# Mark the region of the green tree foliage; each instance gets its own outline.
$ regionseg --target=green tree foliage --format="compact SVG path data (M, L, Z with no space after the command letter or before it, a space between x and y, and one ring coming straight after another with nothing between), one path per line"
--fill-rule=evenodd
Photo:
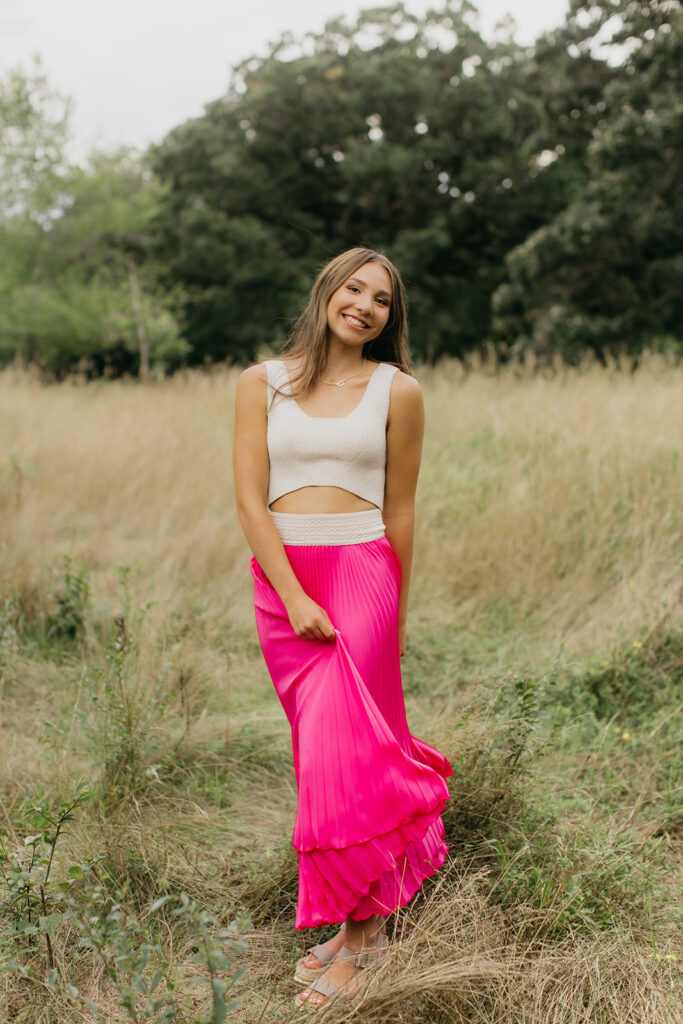
M151 363L178 359L187 349L174 314L175 297L158 285L158 268L151 255L151 226L159 204L160 187L143 161L128 150L109 155L95 154L85 169L68 160L68 105L50 89L39 65L28 74L15 70L0 85L0 300L0 362L6 362L18 356L59 375L79 367L89 372L148 371Z
M142 158L130 151L92 156L86 168L67 160L68 104L50 90L38 66L27 76L15 71L0 88L0 363L19 355L59 374L79 366L89 372L148 372L150 366L173 367L184 359L252 361L265 344L281 342L307 294L315 268L332 255L356 243L382 249L395 259L408 283L413 350L420 359L494 348L502 359L525 351L577 361L585 351L637 354L645 346L681 348L674 300L681 289L681 20L679 0L572 0L566 23L525 48L514 41L514 22L502 23L488 41L478 33L476 9L466 0L446 0L420 18L398 4L331 21L318 35L284 36L265 54L237 65L227 95L207 106L203 115L179 126Z
M37 60L28 74L12 69L0 85L0 218L4 221L9 217L24 214L32 220L45 223L59 210L62 199L60 187L68 166L65 153L68 136L69 102L51 88Z
M596 107L601 114L586 150L587 179L560 213L507 255L509 279L493 296L494 329L501 351L530 349L545 356L557 353L576 362L587 348L603 359L608 352L636 355L646 346L680 349L680 297L683 292L683 210L681 148L683 137L683 20L679 5L670 2L604 1L587 9L574 0L564 37L574 36L568 47L572 59L581 60L598 45L622 62Z
M188 288L187 331L196 354L252 360L261 344L282 338L306 294L313 268L328 256L357 243L380 248L396 259L409 285L414 350L420 357L463 353L481 345L489 328L491 292L505 279L504 254L561 211L567 195L585 182L584 153L592 127L572 120L570 110L599 96L612 71L587 53L577 65L558 42L546 44L537 56L515 44L508 29L488 43L477 32L475 9L468 3L451 2L419 19L400 5L363 12L352 24L340 19L299 43L286 35L264 58L252 58L236 68L227 97L207 107L205 115L177 128L154 152L154 166L167 186L160 228L160 252L171 269L173 279ZM539 175L538 156L551 145L564 151L563 163Z

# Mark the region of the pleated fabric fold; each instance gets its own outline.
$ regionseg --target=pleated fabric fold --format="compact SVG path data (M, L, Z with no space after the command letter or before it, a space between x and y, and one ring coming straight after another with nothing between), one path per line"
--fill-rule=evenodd
M299 801L292 843L299 853L299 893L295 926L301 928L340 922L349 914L360 920L378 912L385 914L409 901L425 879L442 866L447 851L441 814L449 795L445 780L453 771L443 754L409 734L405 712L398 645L398 602L401 574L400 562L387 537L364 543L333 546L284 546L291 564L305 592L326 610L335 628L334 641L308 641L295 636L282 602L256 559L252 558L257 629L268 669L290 724Z

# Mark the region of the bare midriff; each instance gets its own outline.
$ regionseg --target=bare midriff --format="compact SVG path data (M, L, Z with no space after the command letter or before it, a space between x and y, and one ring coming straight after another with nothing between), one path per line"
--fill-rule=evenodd
M335 486L305 486L281 496L269 506L271 511L275 512L301 514L312 513L349 513L376 508L377 506L351 492Z

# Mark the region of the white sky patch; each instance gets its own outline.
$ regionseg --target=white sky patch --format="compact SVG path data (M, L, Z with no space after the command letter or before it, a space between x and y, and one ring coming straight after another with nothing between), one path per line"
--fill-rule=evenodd
M540 168L545 168L558 159L558 153L554 150L544 150L535 159L536 166Z
M0 0L0 75L19 64L27 68L38 53L52 87L73 98L72 127L77 146L85 153L91 146L110 148L125 144L142 147L161 138L176 125L202 113L204 105L226 93L232 66L252 55L263 55L269 43L289 31L297 38L309 31L320 31L328 20L343 14L348 23L358 9L382 6L381 0L370 0L351 7L342 0L296 0L285 6L278 0L251 0L246 4L219 0L122 0L106 5L90 0ZM542 32L562 25L568 0L479 0L479 21L484 37L492 37L495 24L511 12L519 27L515 38L524 45L530 43ZM408 0L406 8L419 16L434 4L429 0Z

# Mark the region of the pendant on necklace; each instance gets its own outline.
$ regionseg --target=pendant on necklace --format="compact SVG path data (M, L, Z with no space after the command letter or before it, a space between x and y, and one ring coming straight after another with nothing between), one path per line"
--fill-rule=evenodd
M336 383L337 386L343 386L345 382L344 379L339 379Z

